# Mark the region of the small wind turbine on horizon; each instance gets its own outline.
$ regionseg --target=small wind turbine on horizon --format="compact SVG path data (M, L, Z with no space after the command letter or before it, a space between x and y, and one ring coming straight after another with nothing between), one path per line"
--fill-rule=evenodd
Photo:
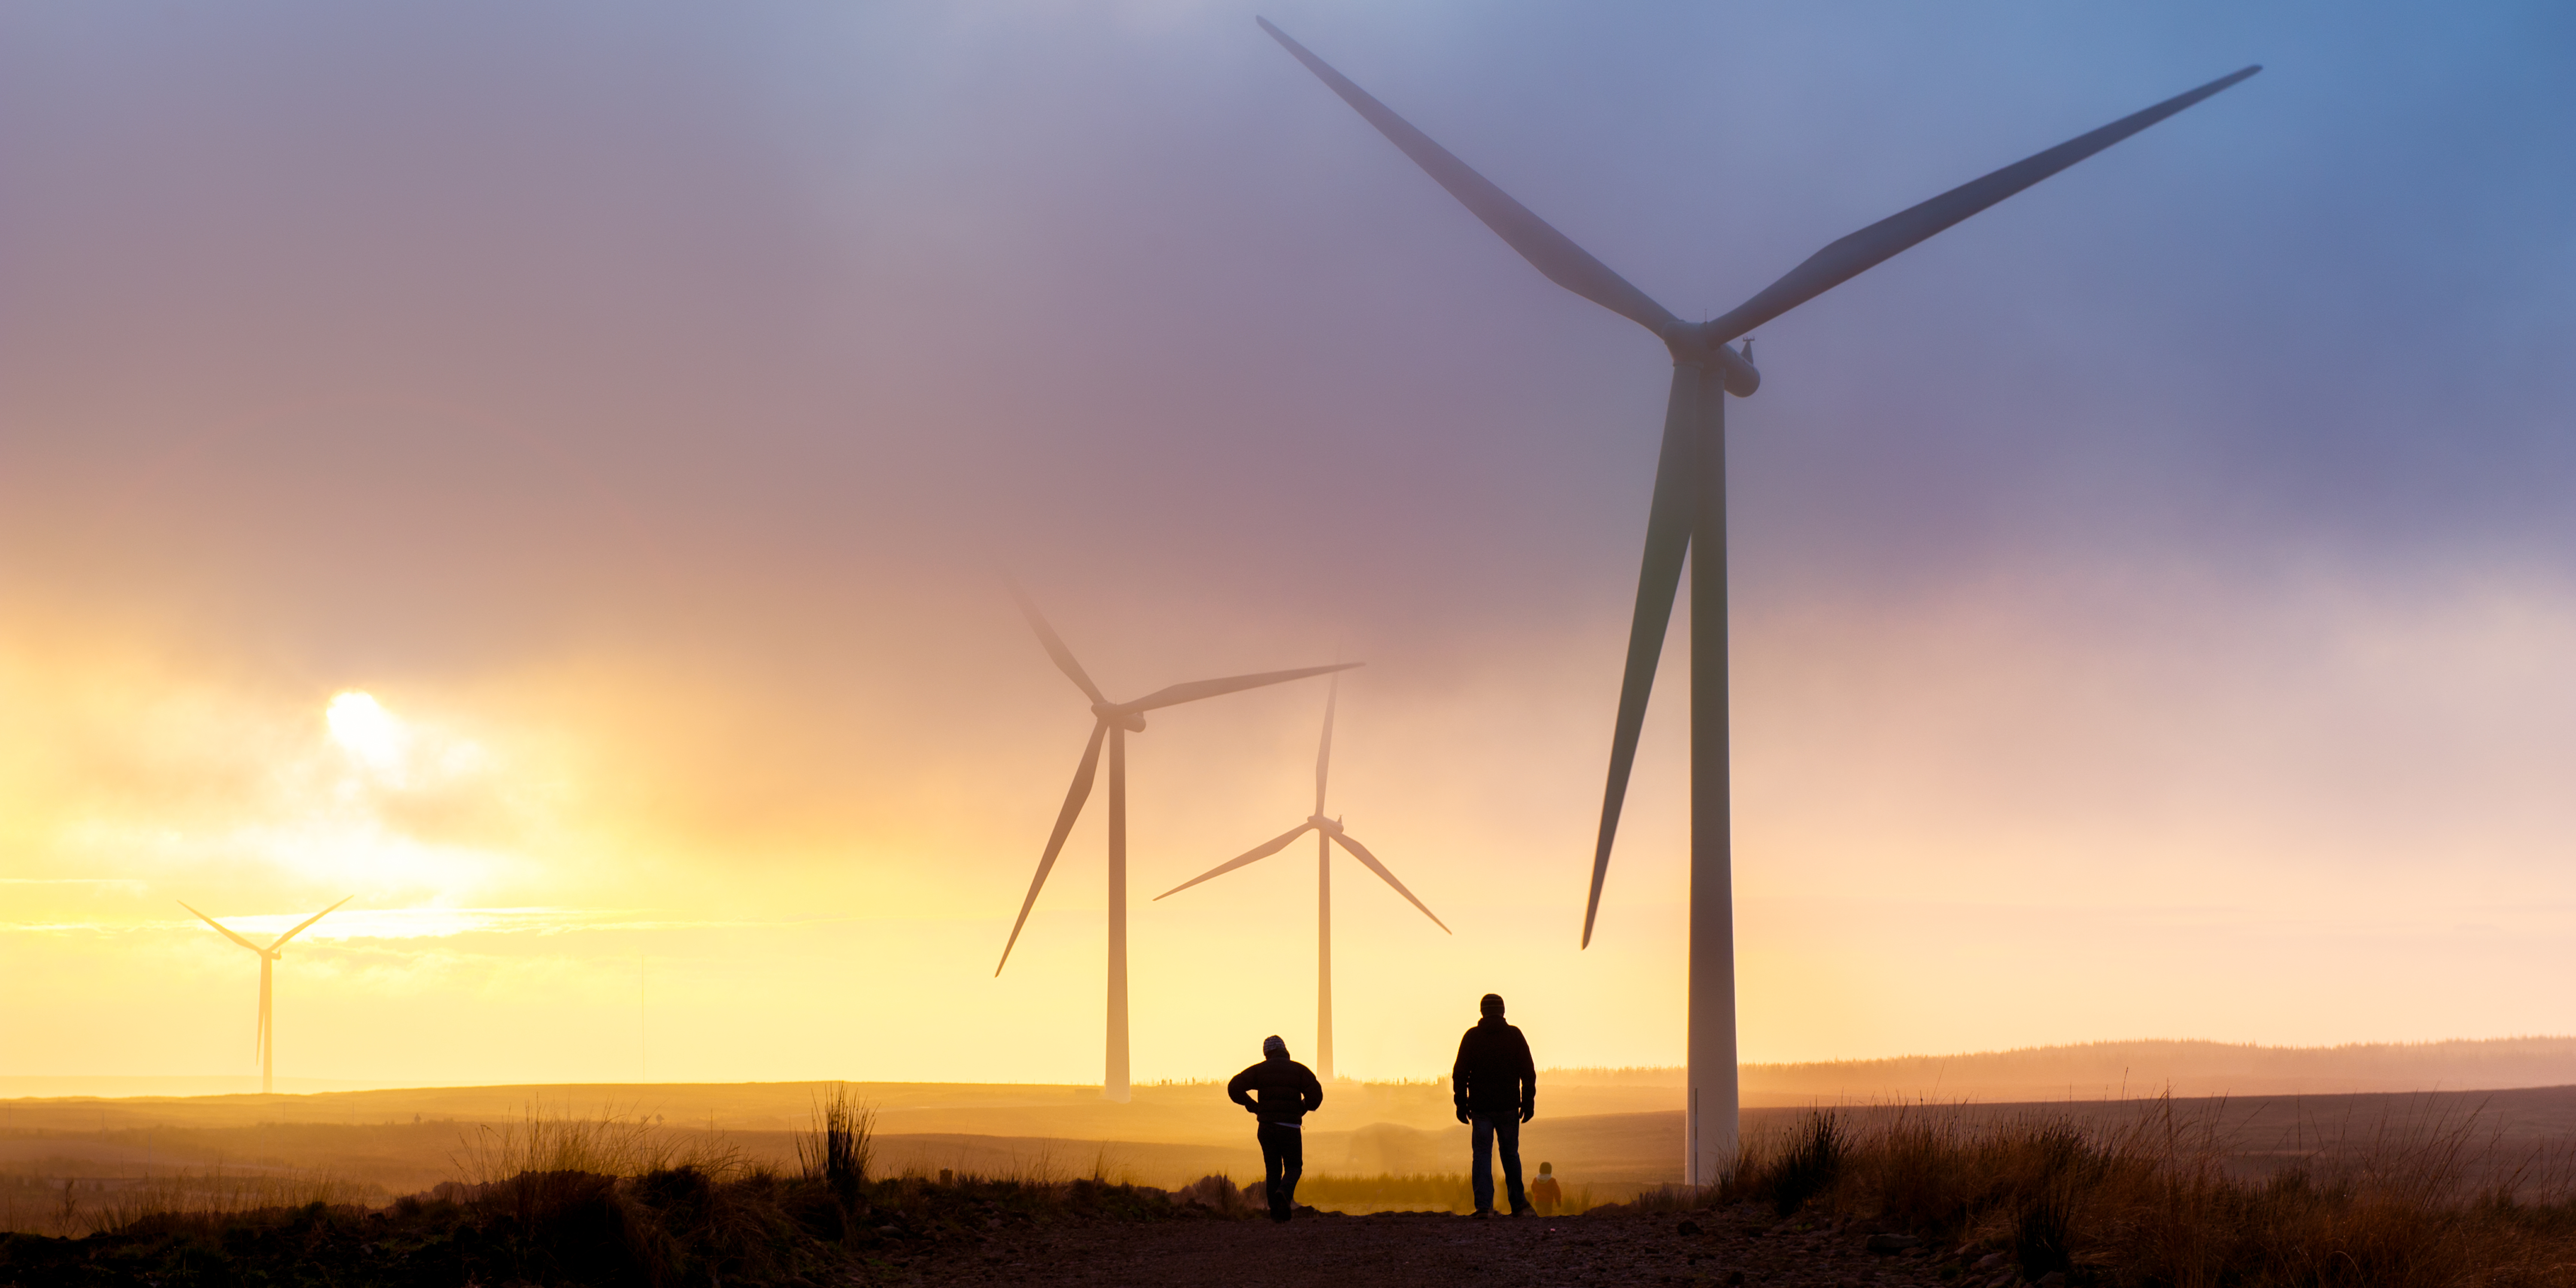
M272 988L273 964L281 955L285 944L326 915L352 899L354 894L334 903L286 932L264 948L182 901L181 905L229 939L259 956L261 964L256 1051L261 1065L262 1095L273 1092L273 1021Z
M1109 755L1107 840L1108 858L1108 912L1107 1027L1103 1098L1118 1102L1130 1100L1130 1053L1127 976L1125 736L1144 730L1146 711L1362 666L1357 662L1173 684L1126 703L1109 703L1030 599L1014 585L1012 595L1054 664L1090 699L1095 724L995 973L998 978L1069 834L1090 794L1105 740Z
M1447 933L1454 933L1359 842L1347 834L1339 818L1324 816L1331 744L1339 676L1331 680L1316 763L1315 805L1313 813L1299 826L1156 897L1156 901L1279 852L1308 831L1318 833L1318 1003L1316 1073L1325 1080L1335 1076L1332 1030L1331 847L1337 843Z
M2246 67L1941 194L1829 244L1730 312L1696 325L1680 319L1270 23L1258 17L1259 26L1551 282L1646 327L1666 346L1674 365L1584 922L1582 944L1588 948L1647 703L1687 554L1691 571L1691 835L1685 1182L1702 1186L1720 1180L1736 1155L1738 1092L1731 874L1724 397L1753 395L1761 380L1748 355L1729 346L1757 327L1998 202L2259 72L2259 65Z

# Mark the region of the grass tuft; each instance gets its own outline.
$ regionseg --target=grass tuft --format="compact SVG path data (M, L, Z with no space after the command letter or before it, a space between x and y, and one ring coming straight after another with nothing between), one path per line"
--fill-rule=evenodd
M2215 1115L2188 1121L2160 1098L2125 1126L2088 1132L2065 1118L2040 1114L1977 1126L1932 1107L1807 1115L1783 1133L1744 1142L1735 1171L1704 1203L1765 1203L1777 1213L1920 1236L1963 1264L1999 1252L2023 1281L2055 1273L2075 1285L2156 1285L2174 1288L2448 1288L2449 1284L2576 1284L2576 1198L2559 1158L2509 1155L2471 1113L2415 1129L2348 1130L2288 1165L2263 1165L2235 1148Z
M796 1147L802 1177L822 1184L847 1207L855 1204L868 1177L875 1130L875 1110L857 1101L846 1084L837 1084L815 1104L813 1130L798 1137Z

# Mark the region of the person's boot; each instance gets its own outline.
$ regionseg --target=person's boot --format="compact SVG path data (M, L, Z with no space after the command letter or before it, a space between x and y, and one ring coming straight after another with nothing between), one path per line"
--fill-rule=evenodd
M1479 1207L1472 1214L1473 1218L1481 1220L1490 1219L1496 1214L1491 1207Z
M1510 1214L1514 1218L1534 1215L1535 1211L1532 1205L1524 1199L1513 1204Z

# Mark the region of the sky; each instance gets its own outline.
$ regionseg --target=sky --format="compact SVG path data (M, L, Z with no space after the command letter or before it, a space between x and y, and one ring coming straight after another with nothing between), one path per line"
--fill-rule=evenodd
M1576 946L1669 361L1653 340L1532 271L1227 3L120 3L0 7L0 976L0 1075L209 1075L251 1071L257 963L179 905L271 935L350 895L277 968L279 1074L394 1083L812 1078L1097 1081L1101 1067L1105 843L1095 798L1002 975L993 970L1090 723L1003 589L1016 577L1114 699L1205 676L1364 659L1340 686L1331 809L1456 932L1446 935L1347 860L1334 875L1340 1070L1379 1079L1439 1077L1482 992L1503 992L1545 1065L1678 1064L1683 1038L1684 630L1675 629L1592 948ZM1721 313L1825 242L1967 179L2252 62L2267 70L1761 328L1762 389L1729 409L1737 927L1744 1058L1799 1061L2156 1036L2304 1044L2576 1031L2576 507L2576 11L2547 3L1277 3L1261 12L1681 316ZM1215 1077L1314 1032L1314 871L1303 847L1158 903L1154 895L1303 818L1325 690L1311 680L1153 714L1130 755L1136 1076Z

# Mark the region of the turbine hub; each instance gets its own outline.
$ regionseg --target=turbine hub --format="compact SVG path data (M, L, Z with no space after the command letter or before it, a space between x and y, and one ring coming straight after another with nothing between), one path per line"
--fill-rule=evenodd
M1142 732L1146 727L1146 723L1141 713L1130 711L1117 705L1105 703L1093 703L1090 709L1096 718L1121 727L1130 732Z
M1746 354L1740 353L1712 335L1710 325L1684 323L1665 333L1663 338L1676 364L1716 368L1722 375L1726 391L1738 397L1748 397L1759 388L1760 374Z
M1308 823L1326 834L1339 834L1344 830L1337 819L1331 819L1318 814L1309 816Z

